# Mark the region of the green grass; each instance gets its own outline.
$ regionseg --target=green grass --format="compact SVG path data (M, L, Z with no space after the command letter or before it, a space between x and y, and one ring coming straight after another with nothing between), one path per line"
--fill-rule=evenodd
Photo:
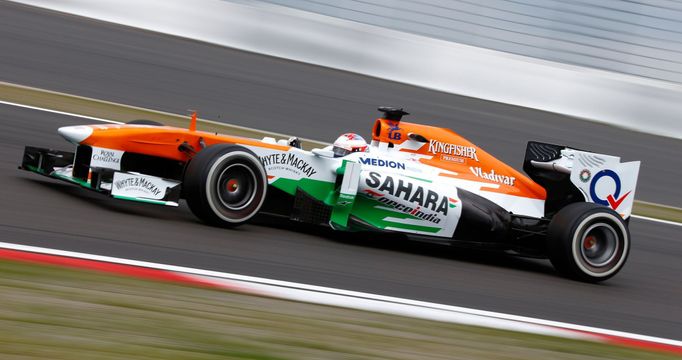
M189 117L170 113L115 103L35 88L0 81L0 99L7 101L96 117L126 122L137 119L145 119L157 121L170 126L187 127L189 123ZM289 135L279 134L237 126L215 121L199 119L198 124L199 130L256 138L268 136L280 139L289 137ZM635 201L633 213L639 215L682 223L682 209L663 205L639 201ZM303 148L309 149L326 146L326 143L308 139L302 139Z
M0 358L5 359L658 359L675 358L670 355L582 341L577 341L466 326L239 294L230 292L133 279L94 272L0 260Z
M641 201L635 201L633 209L633 213L639 215L659 219L682 223L682 209L674 207L653 203Z

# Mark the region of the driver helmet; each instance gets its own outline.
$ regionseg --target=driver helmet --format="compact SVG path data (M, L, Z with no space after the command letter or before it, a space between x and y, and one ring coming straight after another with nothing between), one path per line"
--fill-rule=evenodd
M365 140L360 135L353 133L346 133L337 138L333 145L333 152L335 157L342 157L354 152L368 152L368 146Z

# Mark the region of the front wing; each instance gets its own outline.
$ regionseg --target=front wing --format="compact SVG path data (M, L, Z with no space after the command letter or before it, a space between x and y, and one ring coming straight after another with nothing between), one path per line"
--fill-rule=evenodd
M86 189L107 195L117 199L177 207L180 196L180 182L135 172L117 171L113 169L90 167L89 160L85 161L79 157L77 153L27 146L26 145L20 169L28 171L81 186Z

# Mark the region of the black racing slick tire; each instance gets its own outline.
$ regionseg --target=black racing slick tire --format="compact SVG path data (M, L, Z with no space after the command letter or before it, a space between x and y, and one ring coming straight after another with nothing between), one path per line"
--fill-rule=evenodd
M547 235L549 258L555 268L561 273L569 277L586 282L599 282L610 278L620 271L625 263L629 254L631 243L629 228L620 215L611 209L597 204L580 202L569 204L558 212L552 219L549 225Z
M142 125L159 126L163 126L165 125L161 123L156 121L151 120L140 119L136 120L133 120L126 123L126 124L133 125Z
M245 148L237 145L217 144L204 149L194 156L187 166L183 183L183 194L192 212L200 219L209 224L226 227L234 227L246 222L258 213L265 199L267 190L267 178L266 173L257 155Z

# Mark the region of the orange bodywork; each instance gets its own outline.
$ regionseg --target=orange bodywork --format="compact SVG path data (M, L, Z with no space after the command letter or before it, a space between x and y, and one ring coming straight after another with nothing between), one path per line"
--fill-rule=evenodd
M372 140L392 144L401 151L423 155L419 162L445 170L439 176L455 178L477 182L490 183L491 187L481 187L482 191L512 195L533 199L546 200L546 190L521 173L491 155L451 130L442 128L405 122L400 122L381 118L376 120L372 133ZM202 150L202 145L209 146L220 143L231 143L285 151L290 150L289 146L267 143L256 139L164 126L132 125L90 125L94 132L80 144L104 148L121 150L185 162L189 160L191 155L178 149L185 142L197 151ZM426 139L426 143L421 144L409 139L409 134L417 134ZM481 173L494 174L497 181L484 178ZM499 179L513 179L513 184L506 184ZM409 141L414 146L403 146Z
M248 138L201 131L195 131L173 127L138 125L91 125L93 132L90 136L81 142L81 144L103 148L114 149L186 162L190 158L189 154L178 149L181 144L185 142L198 152L202 147L201 142L208 146L220 143L230 143L255 146L285 151L289 149L288 146L266 143L259 140Z
M489 182L491 187L481 187L482 191L520 196L526 198L546 200L546 190L523 174L489 154L477 146L451 130L437 127L379 118L375 122L371 136L374 141L391 143L402 151L419 154L430 158L421 158L419 162L449 171L438 174L441 176L481 182ZM408 141L417 144L408 138L410 134L418 134L428 141L422 146L417 148L409 146L398 146ZM498 176L498 179L513 179L513 185L506 184L501 181L487 180L474 172L479 170L484 173L492 173Z

